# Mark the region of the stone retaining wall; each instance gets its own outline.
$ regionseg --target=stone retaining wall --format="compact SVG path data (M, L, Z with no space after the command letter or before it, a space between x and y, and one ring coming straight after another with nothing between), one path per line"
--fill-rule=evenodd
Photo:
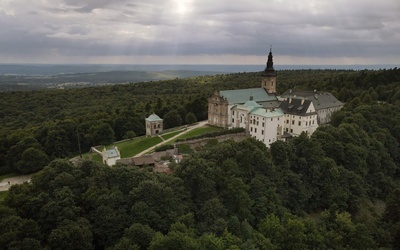
M213 139L217 139L219 143L227 140L235 140L233 141L238 142L248 138L248 136L245 132L241 132L241 133L234 134L230 134L213 137L209 137L205 138L191 140L185 141L175 142L175 146L178 145L184 144L189 145L189 146L192 150L196 150L196 148L203 146L210 140Z

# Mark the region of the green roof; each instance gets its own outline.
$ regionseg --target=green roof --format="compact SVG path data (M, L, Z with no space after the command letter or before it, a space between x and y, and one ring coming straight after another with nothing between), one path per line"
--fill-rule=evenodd
M119 157L119 155L118 151L114 148L113 149L109 149L106 151L108 158Z
M250 107L252 108L257 107L261 107L261 105L257 103L253 100L251 100L247 101L244 105L245 106L250 108Z
M162 119L157 115L153 113L154 114L150 115L147 119L146 117L146 121L152 121L150 122L155 121L162 121Z
M250 100L250 96L252 96L253 97L253 101L258 102L260 102L273 101L277 99L275 95L269 95L265 89L263 88L248 88L250 89L246 89L228 90L220 91L220 95L227 99L229 104L243 104Z

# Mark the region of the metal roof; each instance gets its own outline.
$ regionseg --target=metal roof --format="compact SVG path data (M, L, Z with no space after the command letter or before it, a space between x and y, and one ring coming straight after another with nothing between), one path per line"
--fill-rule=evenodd
M264 102L277 100L277 99L275 95L269 95L267 92L264 88L250 88L248 89L226 90L220 91L220 95L227 99L229 104L243 104L249 101L250 97L253 97L253 101L258 102Z
M321 91L315 91L293 90L286 90L281 96L281 98L305 98L308 100L312 101L314 105L314 107L317 111L323 109L341 106L345 105L341 102L329 92Z
M153 113L154 114L150 115L147 119L146 117L146 121L162 121L162 119L157 115Z
M111 149L106 150L107 156L109 158L119 157L119 154L115 148Z
M309 113L307 113L307 111L312 102L312 101L306 99L302 99L295 98L288 100L286 100L282 101L279 107L280 108L287 114L291 114L303 116L306 115L315 114L315 112Z
M250 100L248 101L243 105L250 108L256 107L260 107L262 106L253 100Z

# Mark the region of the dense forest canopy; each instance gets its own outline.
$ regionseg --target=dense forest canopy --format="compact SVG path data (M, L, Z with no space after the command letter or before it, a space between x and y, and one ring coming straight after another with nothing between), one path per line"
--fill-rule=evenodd
M138 83L81 89L28 91L0 93L1 104L0 109L0 173L13 171L24 172L22 162L20 167L15 166L20 160L25 150L32 148L41 152L41 161L48 161L56 158L70 156L78 152L78 140L83 151L87 150L92 146L103 144L108 144L115 140L119 140L128 134L133 132L137 135L145 134L144 121L145 117L154 112L163 118L174 117L179 114L178 124L172 121L171 126L186 122L187 113L193 113L198 121L207 119L207 98L216 90L256 87L260 86L260 72L254 72L189 78L155 82ZM292 70L278 71L278 94L292 88L313 89L330 91L342 101L356 106L362 103L369 104L378 101L399 106L400 95L399 76L400 69L393 69L376 71L366 70L362 71L340 70Z
M278 71L278 93L291 88L329 90L347 105L333 116L331 124L321 127L310 137L302 135L286 143L279 141L266 148L264 144L251 138L238 143L231 141L217 144L195 154L174 166L172 175L156 174L145 168L141 169L120 165L110 168L94 162L86 161L76 168L63 158L78 153L78 133L84 149L97 144L106 144L121 138L130 130L141 136L144 132L144 118L154 111L162 117L178 112L184 123L187 113L193 113L198 121L207 118L207 99L214 90L256 87L260 86L260 73L242 73L147 83L140 83L74 90L1 93L0 97L3 103L0 108L1 125L0 148L1 170L27 173L42 170L33 176L31 183L12 187L1 209L0 218L0 246L7 249L39 249L44 248L81 249L356 249L399 248L400 243L400 78L400 69L369 71L308 70Z

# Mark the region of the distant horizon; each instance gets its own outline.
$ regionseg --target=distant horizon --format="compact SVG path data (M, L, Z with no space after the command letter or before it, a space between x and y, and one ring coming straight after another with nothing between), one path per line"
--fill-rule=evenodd
M168 66L186 66L184 65L193 66L211 65L234 66L255 66L266 65L264 64L245 64L247 63L242 64L236 63L232 64L216 63L196 63L198 64L192 63L33 63L29 62L25 63L19 62L13 62L9 63L5 62L0 62L0 65L44 65L48 66L55 65L60 65L64 66L72 65L70 66L79 65L86 65L93 66L91 65L100 66L125 65L129 65L148 66L146 65L155 66L161 66L159 65ZM390 64L392 63L384 64L354 64L278 64L274 63L274 67L279 66L341 66L339 65L348 66L376 66L380 65L387 66L395 66L398 64Z
M83 63L77 64L54 64L32 63L13 63L9 64L5 63L0 63L0 74L5 75L54 75L65 74L88 73L111 72L122 71L126 72L131 71L154 72L171 71L186 71L203 72L206 74L224 74L244 72L262 72L265 68L265 64L87 64ZM311 69L316 70L370 70L389 69L397 67L399 65L391 64L384 64L366 65L359 64L333 65L311 65L303 64L305 65L276 64L274 66L275 70L307 70Z

